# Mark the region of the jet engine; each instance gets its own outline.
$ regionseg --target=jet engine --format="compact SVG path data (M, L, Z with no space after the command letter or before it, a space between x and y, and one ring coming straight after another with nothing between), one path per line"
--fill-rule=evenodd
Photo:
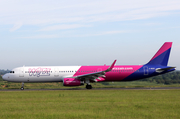
M73 78L64 78L63 83L64 86L77 86L84 85L84 81L81 81L77 79Z

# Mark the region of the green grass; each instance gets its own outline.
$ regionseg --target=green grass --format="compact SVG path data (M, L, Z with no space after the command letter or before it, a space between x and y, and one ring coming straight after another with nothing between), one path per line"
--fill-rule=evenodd
M66 118L69 119L91 119L95 118L108 119L132 119L130 118L137 119L179 119L180 117L180 90L58 90L54 91L0 91L0 118L5 119L10 118L33 119L35 118L42 119L46 118L51 119L62 119Z
M143 88L149 87L147 88L152 87L179 87L180 85L180 84L172 84L170 85L158 84L155 82L139 81L133 81L129 82L108 82L108 85L104 85L100 83L91 83L94 89L95 88L126 88L145 87ZM70 89L75 88L73 89L81 88L85 88L85 85L81 86L71 87L64 87L62 83L63 82L58 82L60 83L25 83L24 87L26 88L24 89L63 89L61 88L65 89L72 88ZM19 89L21 87L21 83L15 83L4 81L0 81L0 89Z

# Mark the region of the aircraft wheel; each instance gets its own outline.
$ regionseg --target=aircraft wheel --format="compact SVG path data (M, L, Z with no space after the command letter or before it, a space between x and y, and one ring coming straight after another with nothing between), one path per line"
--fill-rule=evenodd
M86 85L86 89L92 89L92 86L90 85Z

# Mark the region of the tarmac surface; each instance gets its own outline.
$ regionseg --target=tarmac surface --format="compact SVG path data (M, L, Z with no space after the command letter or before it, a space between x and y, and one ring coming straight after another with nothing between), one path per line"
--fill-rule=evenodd
M53 90L51 91L58 90L165 90L176 89L180 89L180 87L152 87L150 88L95 88L91 89L81 88L68 88L64 89L66 88L58 89L26 89L22 90L18 89L0 89L0 91L43 91L50 90L48 91Z

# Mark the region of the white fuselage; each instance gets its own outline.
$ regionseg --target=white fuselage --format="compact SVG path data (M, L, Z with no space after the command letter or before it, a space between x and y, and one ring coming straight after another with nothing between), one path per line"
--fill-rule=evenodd
M81 66L33 66L29 67L19 67L12 70L11 73L6 74L2 77L7 81L16 82L62 82L65 77L72 77Z

